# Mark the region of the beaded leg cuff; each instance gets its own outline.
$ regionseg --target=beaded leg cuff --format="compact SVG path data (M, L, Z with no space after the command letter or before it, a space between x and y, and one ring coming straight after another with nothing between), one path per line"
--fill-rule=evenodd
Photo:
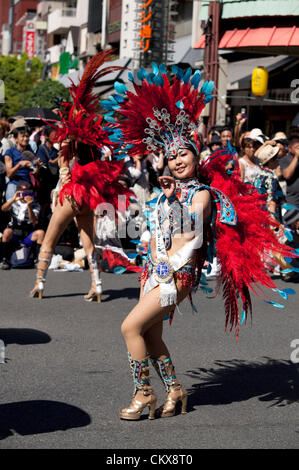
M178 385L178 382L175 373L174 367L170 358L169 357L164 360L151 357L151 361L158 374L162 381L165 387L167 392L169 392L171 386Z
M150 386L149 366L148 357L141 361L135 360L134 360L129 352L128 351L128 356L130 368L132 374L134 385L134 394L139 390L143 390Z

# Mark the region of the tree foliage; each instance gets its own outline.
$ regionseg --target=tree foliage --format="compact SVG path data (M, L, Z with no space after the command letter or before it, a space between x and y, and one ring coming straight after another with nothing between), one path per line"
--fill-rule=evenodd
M69 101L70 95L67 89L59 82L50 80L46 80L40 82L33 87L26 95L24 103L24 108L35 107L42 107L51 109L56 107L54 99L59 98L65 99Z
M0 103L0 112L1 116L9 117L17 113L20 109L24 108L26 93L38 82L43 66L42 62L38 58L34 58L28 62L28 55L24 53L19 56L0 56L0 79L3 83L5 88L5 98L4 103Z

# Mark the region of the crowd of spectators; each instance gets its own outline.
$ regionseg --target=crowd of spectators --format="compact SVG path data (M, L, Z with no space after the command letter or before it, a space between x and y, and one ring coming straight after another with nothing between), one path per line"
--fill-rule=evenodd
M6 270L12 267L33 267L37 259L40 247L51 216L53 195L59 178L59 166L58 147L53 141L53 131L52 127L29 128L25 119L21 117L9 120L0 120L0 208L1 258L0 269ZM201 136L201 147L200 160L205 161L211 153L219 149L227 149L232 156L230 171L239 168L241 179L267 196L267 208L281 225L281 231L277 236L284 242L298 248L299 218L299 127L291 129L288 136L282 132L278 132L271 136L267 136L258 128L243 130L247 123L241 114L237 114L234 129L218 126L209 129L206 140ZM132 231L125 230L126 237L114 237L114 242L119 249L136 250L136 239L148 241L148 232L144 214L146 210L146 204L159 186L158 177L168 172L167 162L162 152L158 154L137 155L133 158L127 157L124 161L125 171L119 182L129 188L135 196L131 198L130 208L125 212L117 216L124 226L130 225ZM74 222L61 238L55 251L71 262L76 249L80 249L80 242ZM95 212L95 239L101 240L104 236L101 230L107 231L108 224L101 219L108 215ZM19 250L28 251L27 264L21 264L22 254L16 256ZM102 155L102 159L113 159L111 153L107 148ZM284 280L298 278L296 271L285 275ZM216 274L212 271L210 275Z

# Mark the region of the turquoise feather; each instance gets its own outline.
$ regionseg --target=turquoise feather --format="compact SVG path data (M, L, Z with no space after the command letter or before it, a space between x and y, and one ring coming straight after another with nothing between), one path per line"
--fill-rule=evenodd
M147 77L147 73L145 69L143 68L141 68L137 73L137 75L138 79L142 81L144 79Z
M197 69L191 80L191 84L192 84L194 88L198 88L201 78L200 71L198 70Z
M204 104L208 104L213 98L213 96L211 95L209 95L205 98L204 103Z
M184 105L183 101L178 101L177 103L176 101L176 106L180 109L184 109Z
M118 266L120 267L115 267L113 271L115 274L121 274L125 272L126 270L126 268L124 267Z
M264 302L269 304L277 308L278 308L282 309L286 307L285 306L275 302L264 300Z
M154 62L152 62L152 66L153 72L156 76L157 75L159 74L159 69L158 65Z
M121 95L125 95L128 90L126 86L122 83L117 81L114 83L114 87L118 94L119 93Z
M286 230L284 230L284 234L289 241L293 241L293 236L290 231Z
M167 74L167 72L165 64L160 64L159 69L161 74Z
M185 84L189 82L192 72L192 70L190 67L186 72L182 78L182 80Z

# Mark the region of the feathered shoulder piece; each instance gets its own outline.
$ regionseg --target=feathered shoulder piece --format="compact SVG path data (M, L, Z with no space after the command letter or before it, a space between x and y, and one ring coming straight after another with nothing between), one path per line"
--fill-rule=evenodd
M185 72L176 66L172 67L173 76L170 82L165 65L161 64L159 67L153 62L153 72L147 73L145 69L140 69L137 73L138 84L131 73L129 73L129 88L122 83L116 82L115 89L117 93L112 95L109 100L102 101L102 106L111 113L106 114L106 121L114 123L119 130L121 140L128 144L128 151L129 155L143 154L147 151L156 151L161 148L167 157L176 154L179 148L190 147L198 154L198 150L194 136L197 131L199 117L204 107L212 98L213 82L205 82L202 87L198 90L201 79L198 69L191 78L192 72L190 68ZM116 112L122 116L119 120L112 115Z
M110 126L103 126L102 117L97 110L98 102L98 95L94 93L93 89L97 81L104 76L116 70L122 70L121 67L112 66L102 67L104 63L108 60L112 51L104 51L98 53L88 62L78 85L72 84L69 90L72 99L72 103L64 103L62 112L60 112L61 121L55 126L51 124L56 130L55 142L61 142L69 138L72 141L84 143L99 148L105 146L111 147L115 145L109 139L111 132Z
M199 171L202 179L209 185L217 207L214 231L216 254L220 267L218 278L218 288L222 287L225 304L226 322L226 328L230 323L230 329L236 327L236 336L238 336L240 325L246 321L248 314L252 311L250 292L264 297L264 301L269 303L275 307L284 308L281 304L271 301L267 295L263 293L262 288L268 288L286 298L292 289L281 291L277 288L270 275L275 266L286 266L285 257L293 258L298 256L293 249L280 243L274 230L279 224L266 209L266 198L253 187L242 182L237 167L232 173L226 169L231 157L227 151L220 150L213 153L206 161L201 164Z

